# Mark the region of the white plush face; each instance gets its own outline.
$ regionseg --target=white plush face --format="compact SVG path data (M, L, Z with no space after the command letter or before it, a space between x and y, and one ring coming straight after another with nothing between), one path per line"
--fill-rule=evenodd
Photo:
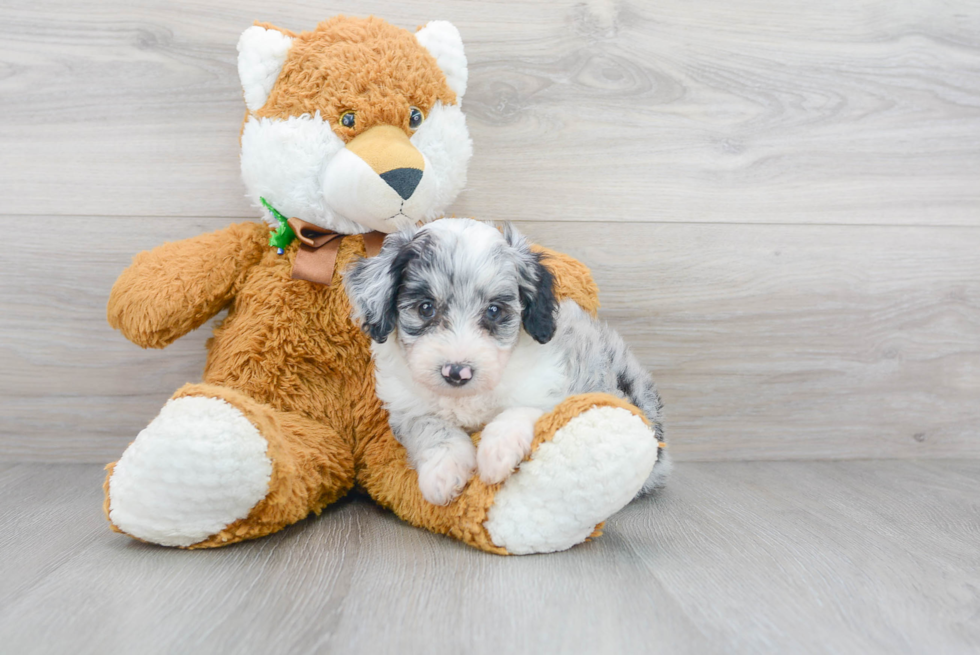
M326 229L349 234L375 230L388 233L441 216L463 187L473 147L459 103L466 86L466 61L458 31L449 23L436 20L418 32L414 38L434 56L457 100L456 105L437 101L410 136L382 125L374 128L373 145L364 148L367 134L346 142L336 133L336 121L324 119L319 112L289 117L285 119L260 117L253 115L264 106L288 55L292 39L280 32L255 26L245 31L239 42L239 71L249 112L241 137L241 171L249 199L273 226L277 222L261 203L261 197L286 217L296 217ZM390 153L380 152L390 144Z

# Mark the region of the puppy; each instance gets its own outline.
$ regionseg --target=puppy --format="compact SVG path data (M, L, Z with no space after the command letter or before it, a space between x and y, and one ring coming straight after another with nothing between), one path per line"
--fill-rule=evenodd
M503 482L529 453L536 420L571 394L605 392L624 397L644 412L652 427L651 437L662 443L661 402L652 380L615 331L594 320L573 301L556 301L551 274L521 234L508 224L501 229L470 219L445 219L387 236L378 257L359 260L346 272L344 281L356 318L373 342L378 394L389 413L392 430L407 451L425 500L438 505L448 504L460 493L476 469L485 483ZM646 493L664 484L671 465L661 446L656 464L640 493ZM483 428L478 449L468 435Z

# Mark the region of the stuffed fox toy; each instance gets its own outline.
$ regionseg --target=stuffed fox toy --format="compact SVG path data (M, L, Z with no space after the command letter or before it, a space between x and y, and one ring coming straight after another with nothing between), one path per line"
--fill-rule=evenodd
M339 275L356 258L375 254L385 233L439 217L463 187L472 149L460 103L467 85L467 65L459 32L448 22L431 22L414 34L377 19L334 18L301 35L262 23L245 30L239 42L239 71L247 110L241 134L241 169L248 196L266 221L239 224L139 254L114 284L108 303L108 322L141 347L162 348L227 309L209 344L203 380L180 388L114 464L107 466L105 511L113 529L150 543L189 548L215 547L269 534L320 511L357 485L407 522L493 553L530 553L563 550L598 534L601 523L635 496L657 461L657 443L639 410L618 398L595 394L571 397L538 421L531 454L505 483L489 486L474 478L446 507L424 501L403 447L395 440L376 394L368 339L354 321ZM556 280L555 292L594 313L598 294L586 267L565 256L548 251L546 262Z

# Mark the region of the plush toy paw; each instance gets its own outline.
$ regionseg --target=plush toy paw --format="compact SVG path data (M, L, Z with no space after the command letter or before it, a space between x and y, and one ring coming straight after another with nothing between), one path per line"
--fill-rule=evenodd
M273 465L266 455L268 443L249 420L230 403L217 398L188 396L170 400L155 419L141 432L115 465L108 483L109 519L121 531L143 540L167 546L191 546L220 531L233 522L247 516L252 508L266 496Z
M424 451L418 458L418 484L424 499L433 505L447 505L459 495L473 475L476 468L476 451L471 442L461 440L448 442Z
M534 408L513 408L504 411L486 426L482 432L477 452L477 461L481 480L488 484L496 484L508 478L514 470L529 453L534 436L535 422L544 412Z
M513 554L543 553L564 550L586 540L599 524L623 507L636 495L650 475L657 457L657 442L652 431L639 416L624 408L613 406L595 406L572 418L555 432L552 438L538 445L530 459L522 463L517 473L509 477L497 493L484 525L494 544Z

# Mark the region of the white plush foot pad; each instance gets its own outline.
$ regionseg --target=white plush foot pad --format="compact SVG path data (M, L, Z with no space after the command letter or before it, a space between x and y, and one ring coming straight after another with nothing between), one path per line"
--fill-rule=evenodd
M168 546L189 546L217 533L231 523L248 515L252 507L266 496L273 465L266 455L267 443L252 423L237 409L223 400L205 397L183 397L170 401L127 449L115 467L109 483L110 517L113 524L130 535L151 542Z
M546 553L564 550L584 541L597 525L626 505L639 491L652 471L657 455L657 442L652 432L639 417L622 408L595 407L570 421L556 433L552 441L541 444L530 460L524 462L498 492L484 524L495 544L514 554Z

